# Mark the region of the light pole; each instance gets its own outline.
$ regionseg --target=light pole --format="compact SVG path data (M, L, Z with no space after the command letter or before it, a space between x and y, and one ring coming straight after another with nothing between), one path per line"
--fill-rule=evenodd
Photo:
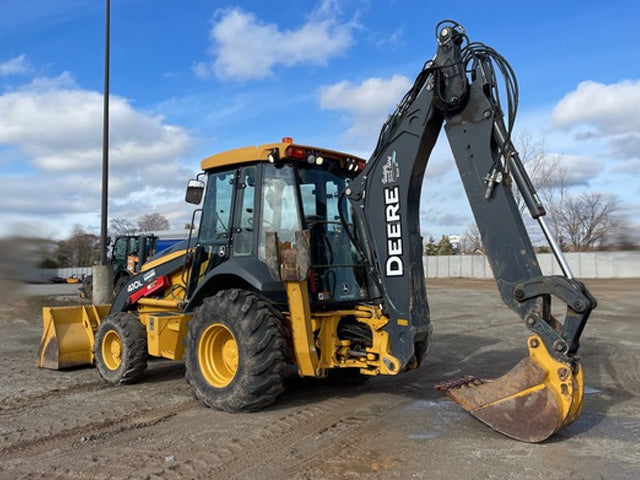
M100 250L100 260L99 265L93 267L93 300L95 304L104 304L111 303L113 295L112 274L112 266L108 263L107 254L107 231L108 209L108 184L109 170L108 166L109 154L109 75L110 53L110 0L106 0L105 47L104 82L103 117L103 137L101 215Z

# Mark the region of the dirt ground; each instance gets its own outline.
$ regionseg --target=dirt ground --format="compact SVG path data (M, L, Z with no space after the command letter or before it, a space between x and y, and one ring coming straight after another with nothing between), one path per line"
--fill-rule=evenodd
M292 376L280 400L262 413L230 414L207 409L194 400L184 378L183 364L165 361L152 361L144 383L114 387L105 385L92 367L58 372L34 367L41 330L39 306L50 301L46 296L31 296L37 289L27 289L2 302L0 310L0 479L289 479L532 479L640 479L640 279L585 281L600 303L583 334L582 351L586 388L584 412L578 421L542 444L527 444L508 439L488 429L433 388L434 382L466 374L492 378L505 372L526 354L525 341L528 331L501 303L491 281L437 280L428 282L434 337L425 367L401 376L374 378L358 387L340 388Z

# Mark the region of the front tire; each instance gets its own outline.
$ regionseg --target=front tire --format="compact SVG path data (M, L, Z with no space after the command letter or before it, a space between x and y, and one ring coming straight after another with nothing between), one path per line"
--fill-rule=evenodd
M141 379L147 366L147 339L146 330L144 326L134 314L122 312L110 315L103 319L96 331L94 349L94 357L97 370L105 382L113 384L124 384L133 383Z
M283 380L287 363L287 346L283 333L281 316L266 300L252 292L236 289L219 291L215 296L205 299L189 322L185 356L186 378L196 396L205 406L230 412L259 410L274 402L279 394L284 391Z

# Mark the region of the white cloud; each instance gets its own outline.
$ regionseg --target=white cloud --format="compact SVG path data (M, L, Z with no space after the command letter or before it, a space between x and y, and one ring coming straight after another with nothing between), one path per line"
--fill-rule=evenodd
M102 149L102 95L94 91L84 90L76 86L70 74L66 73L58 77L34 80L31 84L0 96L0 164L7 165L15 158L21 158L25 164L21 167L11 163L11 172L0 176L0 210L5 214L33 216L44 223L52 222L56 227L77 215L99 213L100 200ZM112 217L127 209L139 212L136 216L153 210L154 206L171 198L182 198L183 186L191 172L179 163L191 146L192 138L183 128L165 123L162 117L149 115L136 109L124 98L112 96L110 100L110 174L109 191ZM145 192L144 199L140 199L140 192Z
M367 159L376 144L380 130L387 116L391 114L412 84L412 80L402 75L395 75L390 78L370 78L358 83L344 81L320 88L320 106L324 109L343 112L348 126L343 138L344 150L356 152L365 152L360 155ZM424 179L420 204L420 219L423 235L433 235L439 239L442 234L455 233L462 234L472 218L453 158L443 131L432 152Z
M13 58L2 63L0 63L0 76L4 76L22 74L31 71L25 54L22 54L17 57Z
M101 163L102 119L103 98L101 93L74 88L68 73L52 79L39 79L22 89L0 96L0 144L15 145L31 158L35 167L46 171L75 171L93 169ZM159 158L170 159L184 152L189 142L188 134L181 128L164 124L161 117L153 117L135 110L126 99L112 95L110 99L110 141L114 165L131 165L131 158L144 165Z
M406 77L402 75L395 75L389 79L379 78L369 78L358 84L345 81L320 88L320 105L322 109L342 111L347 114L347 121L351 123L345 134L344 142L353 150L375 145L380 129L385 119L393 110L413 83Z
M306 22L296 29L280 29L277 24L263 22L254 14L238 8L221 9L216 12L209 39L213 42L210 52L213 56L213 62L198 62L192 67L196 76L203 79L213 74L220 78L237 80L260 79L272 75L275 67L279 65L289 67L300 64L325 66L331 58L341 54L353 44L352 33L353 23L340 21L335 2L323 1Z
M613 154L625 158L638 158L640 154L640 96L640 80L624 80L614 84L608 85L591 81L581 82L576 89L563 97L555 108L552 118L559 127L575 130L576 135L581 139L596 138L602 138L606 140Z
M212 71L211 72L211 67L209 63L202 61L193 64L192 69L195 76L200 79L204 80L208 79L211 75Z
M567 154L546 154L543 160L546 164L548 169L549 178L544 181L543 188L564 186L569 187L583 185L587 185L597 177L602 171L601 161L596 158L586 156Z

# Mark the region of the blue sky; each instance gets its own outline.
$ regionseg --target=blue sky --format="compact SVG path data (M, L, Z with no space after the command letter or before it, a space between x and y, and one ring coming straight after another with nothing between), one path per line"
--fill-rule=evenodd
M347 151L368 158L383 120L407 90L425 61L435 53L434 27L440 20L451 17L463 25L472 41L482 41L499 51L514 67L520 87L520 105L515 135L525 134L542 146L548 158L559 158L568 173L570 193L600 192L618 195L626 220L640 232L640 25L640 9L635 1L438 2L405 0L228 2L157 0L112 0L110 217L137 219L140 214L161 211L176 229L190 220L190 208L183 203L185 182L198 171L201 158L229 148L279 141L285 135L298 142ZM0 19L0 235L25 234L61 239L68 235L75 224L98 234L99 226L104 34L104 0L28 0L4 2ZM423 190L422 217L423 235L462 234L473 223L447 144L440 141L432 156Z

